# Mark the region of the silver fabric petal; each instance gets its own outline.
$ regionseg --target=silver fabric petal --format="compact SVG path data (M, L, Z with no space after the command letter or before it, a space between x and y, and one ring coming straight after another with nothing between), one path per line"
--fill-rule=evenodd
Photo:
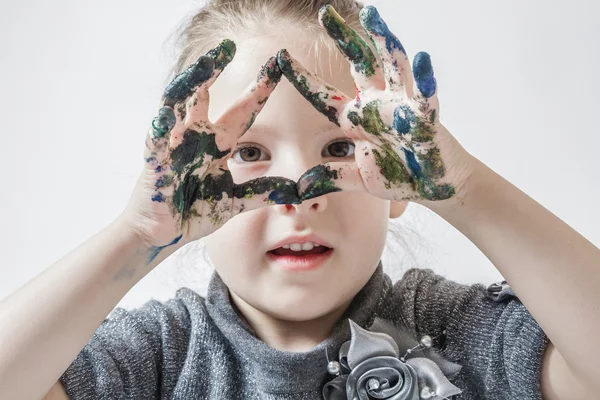
M398 346L394 340L388 334L377 332L371 332L362 328L349 318L352 336L348 356L348 364L351 370L364 361L374 357L383 356L399 357L399 351Z
M429 387L435 392L437 397L445 398L456 395L461 393L462 391L451 383L442 372L436 363L428 358L420 357L414 357L416 358L407 359L406 363L412 366L417 374L420 387L425 385Z

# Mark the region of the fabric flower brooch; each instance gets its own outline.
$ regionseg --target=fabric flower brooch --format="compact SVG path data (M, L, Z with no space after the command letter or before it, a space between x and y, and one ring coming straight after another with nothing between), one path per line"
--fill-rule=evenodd
M338 376L323 387L322 393L325 400L368 400L377 399L400 400L445 399L463 392L447 380L456 375L462 367L445 359L432 348L433 342L431 336L424 336L418 341L407 331L402 330L386 321L376 317L370 331L362 328L349 318L352 339L342 344L339 353L339 361L330 361L327 368L329 373Z

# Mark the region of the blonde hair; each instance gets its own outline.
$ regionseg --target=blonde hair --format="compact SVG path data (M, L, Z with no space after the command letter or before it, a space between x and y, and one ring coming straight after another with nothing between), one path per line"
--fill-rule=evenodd
M360 2L352 0L209 0L208 3L180 26L175 43L177 50L177 59L171 73L171 77L177 75L204 53L216 45L225 38L229 38L233 40L241 34L245 37L275 35L279 33L272 27L283 22L300 28L308 33L312 34L314 38L311 49L315 55L319 53L319 49L323 46L329 49L336 44L326 34L318 21L319 10L325 5L330 4L345 19L347 24L361 34L359 12L363 6ZM339 52L331 52L337 56Z

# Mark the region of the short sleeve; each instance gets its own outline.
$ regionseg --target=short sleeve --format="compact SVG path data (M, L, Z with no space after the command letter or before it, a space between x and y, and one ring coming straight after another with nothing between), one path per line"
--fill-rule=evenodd
M543 355L549 341L546 335L533 317L506 283L493 285L488 288L481 284L465 285L448 280L429 269L413 269L407 271L402 279L394 285L395 300L401 304L403 322L419 335L437 336L436 345L441 348L441 354L461 365L462 369L453 382L464 391L458 398L541 400L540 374Z
M164 303L154 300L149 301L139 308L131 310L116 308L103 322L60 379L70 399L146 399L169 398L174 388L186 356L190 333L190 318L187 310L181 299L171 299Z

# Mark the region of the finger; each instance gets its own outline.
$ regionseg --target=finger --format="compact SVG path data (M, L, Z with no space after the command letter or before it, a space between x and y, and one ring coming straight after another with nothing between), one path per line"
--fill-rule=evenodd
M297 185L295 181L282 177L262 177L239 184L234 184L233 189L233 208L237 214L270 205L279 204L300 204L301 200L298 196Z
M319 16L319 20L321 24L326 30L331 38L335 40L338 47L348 61L352 63L351 72L359 92L372 87L377 87L383 79L383 74L375 56L367 44L358 33L346 24L344 20L335 10L331 5L326 5L320 9Z
M153 120L146 136L146 146L144 154L144 157L147 163L151 163L155 167L163 162L168 155L168 146L170 133L176 123L176 117L172 108L168 107L164 107L159 110L158 114Z
M175 104L183 102L191 96L198 86L206 82L210 78L213 73L215 65L215 61L210 57L203 55L197 61L175 77L167 87L164 92L163 97L163 105L174 108Z
M174 78L165 91L163 96L165 105L170 106L175 108L175 104L179 104L176 108L182 120L186 119L186 114L191 113L190 118L194 118L194 120L206 120L208 113L208 103L209 95L208 90L224 69L231 61L235 54L236 48L234 42L226 38L218 45L199 58L196 62Z
M310 169L303 174L298 181L298 192L299 196L303 201L330 193L342 191L367 191L362 178L359 168L356 163L352 162L342 163L344 162L332 162L318 165Z
M418 97L422 96L425 98L430 98L437 92L437 83L434 74L430 56L425 52L420 52L415 55L413 63L413 75L418 92L412 97Z
M307 100L320 112L324 115L332 122L339 126L340 116L346 106L351 100L343 92L328 84L319 77L310 73L284 49L278 53L278 66L286 77Z
M360 18L361 24L373 42L383 65L383 71L388 89L393 90L401 89L405 84L406 77L409 77L410 68L410 64L404 48L399 40L389 29L377 10L374 6L367 6L362 9L360 13Z
M281 78L281 71L278 67L276 57L272 56L262 67L257 76L256 81L249 85L245 91L231 107L222 114L215 124L223 128L226 135L218 140L224 140L224 146L229 148L233 146L242 135L248 130L263 107L270 95L277 85Z

